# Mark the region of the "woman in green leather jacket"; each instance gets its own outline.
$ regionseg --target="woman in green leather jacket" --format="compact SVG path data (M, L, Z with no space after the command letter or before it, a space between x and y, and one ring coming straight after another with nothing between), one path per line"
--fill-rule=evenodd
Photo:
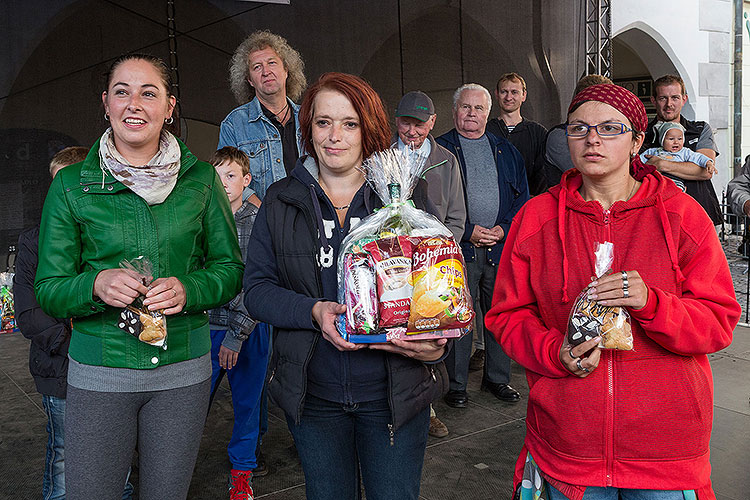
M243 268L234 222L226 195L212 165L199 161L185 146L162 126L171 123L176 98L170 94L169 72L163 61L152 56L133 54L120 57L112 64L102 96L106 118L112 125L94 146L85 161L62 170L51 186L43 210L35 293L43 309L54 317L72 318L66 421L66 486L68 499L114 499L120 497L136 443L139 451L140 499L186 498L200 442L208 402L211 370L209 326L205 310L221 305L240 292ZM120 310L144 294L144 305L167 315L167 350L150 345L118 328ZM145 256L152 262L154 280L146 287L135 273L120 268L120 260Z

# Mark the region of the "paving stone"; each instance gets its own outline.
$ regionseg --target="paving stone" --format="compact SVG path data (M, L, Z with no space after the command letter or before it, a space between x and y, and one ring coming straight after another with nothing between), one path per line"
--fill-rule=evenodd
M748 465L750 461L750 418L745 414L717 407L714 414L714 425L711 443L712 482L718 500L722 499L731 500L747 500L750 489L750 476L748 472Z

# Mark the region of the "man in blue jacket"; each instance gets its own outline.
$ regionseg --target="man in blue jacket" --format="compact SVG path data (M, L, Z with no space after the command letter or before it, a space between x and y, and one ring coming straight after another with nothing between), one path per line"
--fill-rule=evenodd
M268 31L256 31L248 36L238 47L233 56L230 68L230 86L240 106L229 113L221 123L218 149L228 146L236 147L249 156L252 180L243 200L252 192L260 199L250 201L258 206L270 184L288 176L302 152L298 116L299 106L292 101L299 98L306 87L303 62L299 53L289 45L284 38Z
M259 207L269 186L291 173L303 151L298 115L299 107L295 102L302 94L307 84L304 72L304 63L299 52L290 46L285 38L266 30L252 32L238 47L233 55L230 70L230 87L240 106L231 111L221 123L217 150L230 145L244 152L249 158L250 185L244 190L242 198ZM256 451L257 466L253 471L254 477L261 477L269 473L261 452L262 439L268 428L267 403L267 390L264 384L261 403L258 445Z
M523 160L518 150L508 141L485 132L491 106L490 92L480 85L471 83L459 87L454 94L453 115L455 128L438 138L437 142L455 155L460 164L467 208L467 218L461 244L467 267L470 291L475 301L485 312L490 308L499 261L505 238L513 218L530 196ZM484 338L486 356L481 387L502 401L513 402L520 400L520 394L510 386L510 360L492 334L483 324L476 324ZM445 398L447 405L458 408L465 408L468 402L467 387L469 362L473 338L469 334L456 342L445 363L450 377L450 389Z

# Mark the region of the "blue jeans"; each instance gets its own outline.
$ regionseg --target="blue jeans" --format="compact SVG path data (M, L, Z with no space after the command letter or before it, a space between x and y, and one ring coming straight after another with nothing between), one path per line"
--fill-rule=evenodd
M268 361L269 339L267 324L259 323L247 339L242 343L235 366L226 372L219 364L218 354L227 330L211 330L212 387L210 394L214 395L222 377L225 372L231 389L234 419L234 424L228 448L228 454L233 469L242 470L253 470L256 466L256 452L261 424L261 394L263 389Z
M43 500L65 499L66 493L65 484L64 449L64 422L66 403L66 399L42 394L42 404L47 417L47 424L46 428L48 435L42 490ZM130 500L133 490L132 484L128 481L130 474L129 469L122 498L124 500Z
M421 476L429 424L429 406L393 433L390 408L386 400L347 404L331 402L307 394L300 423L296 425L293 418L287 415L287 422L301 460L306 482L307 500L351 500L360 498L360 474L368 500L418 500Z
M584 492L583 500L680 500L695 499L694 493L681 491L667 490L631 489L608 487L594 487L588 486ZM549 500L566 500L565 496L548 483L548 496Z
M48 435L45 463L43 477L42 495L44 500L65 499L64 446L64 428L65 400L54 396L42 395L42 404L47 417L47 424L46 428Z

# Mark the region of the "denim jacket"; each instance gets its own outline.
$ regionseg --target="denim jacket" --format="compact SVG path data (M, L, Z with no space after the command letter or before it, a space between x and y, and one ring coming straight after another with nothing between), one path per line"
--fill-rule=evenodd
M259 101L256 96L253 100L231 111L221 123L219 138L218 149L227 146L233 146L248 154L252 179L249 187L254 191L260 199L264 198L267 189L272 183L286 177L286 173L283 160L282 140L278 130L263 112ZM288 102L294 113L298 153L302 156L303 150L298 115L299 107L287 97Z

